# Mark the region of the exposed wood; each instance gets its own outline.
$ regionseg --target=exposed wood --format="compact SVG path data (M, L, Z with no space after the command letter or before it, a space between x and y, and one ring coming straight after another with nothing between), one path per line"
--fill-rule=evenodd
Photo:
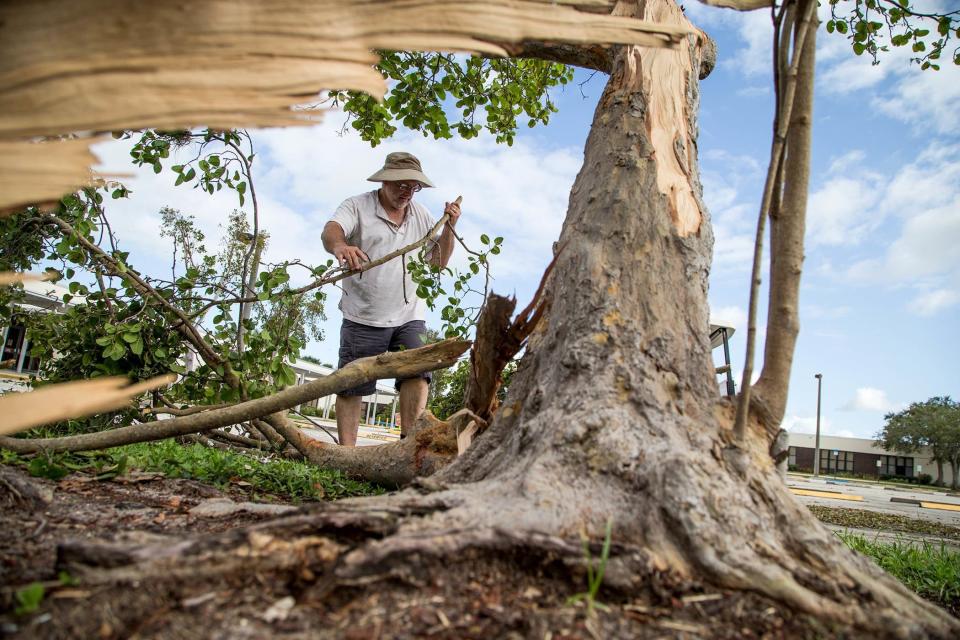
M96 433L45 439L20 439L0 437L0 446L21 453L33 453L39 451L81 451L155 440L198 432L244 422L256 417L266 416L375 379L405 377L451 365L471 345L467 341L447 340L419 348L360 359L326 377L299 386L291 387L272 395L193 415L114 429ZM50 409L46 415L70 416L69 410L80 411L75 405L58 405ZM40 390L24 395L32 411L43 398ZM18 395L0 397L0 402L25 402ZM158 385L152 380L152 387L137 388L138 393ZM8 420L0 404L3 425ZM170 381L164 377L159 383L165 384ZM33 395L39 400L28 400ZM108 410L100 407L95 412ZM124 401L130 395L123 395Z
M709 6L734 9L740 11L750 11L774 6L774 0L698 0L702 3Z
M99 162L89 147L96 141L88 137L68 140L51 140L40 142L29 140L0 140L0 217L13 213L20 206L28 204L53 205L66 193L91 182L91 167ZM4 49L0 43L0 53Z
M29 428L75 417L89 416L122 408L130 405L132 400L145 392L171 384L175 381L175 376L161 376L133 384L125 377L99 378L44 386L28 393L8 393L0 397L0 434L12 434ZM13 440L8 437L1 440Z
M0 272L0 286L7 286L28 281L47 281L53 279L53 274L46 273L40 274L25 272Z
M460 456L468 449L479 429L479 424L475 421L470 421L466 427L457 434L457 444L458 450L457 455Z
M510 318L517 300L493 294L489 294L478 323L474 345L470 355L471 369L466 385L464 407L484 421L489 421L496 410L498 401L497 394L502 384L501 374L508 363L516 357L549 308L549 299L545 293L545 287L562 247L542 274L539 286L529 304L511 322Z
M0 190L0 210L52 199L84 183L93 160L83 140L50 143L41 150L24 142L31 137L155 127L170 130L204 125L221 128L310 124L320 119L320 112L290 108L313 100L324 88L356 89L381 97L387 85L372 64L377 60L372 50L442 50L507 55L502 44L524 40L599 44L626 43L662 48L676 45L687 32L670 25L659 25L605 15L607 3L559 3L542 1L478 0L466 3L437 0L399 1L291 0L280 5L258 0L209 0L199 3L127 3L121 12L113 0L11 0L0 5L0 141L15 141L10 149L21 161L13 161L7 152L0 153L0 176L15 176L20 182Z

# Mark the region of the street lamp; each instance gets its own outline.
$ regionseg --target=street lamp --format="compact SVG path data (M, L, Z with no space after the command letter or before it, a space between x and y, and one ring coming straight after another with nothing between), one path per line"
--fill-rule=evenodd
M818 382L817 407L815 444L814 465L814 477L818 477L820 469L820 424L821 402L822 372L814 375Z

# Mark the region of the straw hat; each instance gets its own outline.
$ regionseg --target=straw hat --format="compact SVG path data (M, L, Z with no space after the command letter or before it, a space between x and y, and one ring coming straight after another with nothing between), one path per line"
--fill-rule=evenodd
M366 179L373 182L414 180L419 182L425 187L431 187L435 186L422 171L420 161L410 153L402 152L394 152L387 155L383 168Z

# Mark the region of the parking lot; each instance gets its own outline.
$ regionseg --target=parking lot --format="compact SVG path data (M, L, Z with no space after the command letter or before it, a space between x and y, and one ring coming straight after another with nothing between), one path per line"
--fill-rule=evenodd
M956 526L960 526L960 496L947 490L929 489L914 489L907 487L863 481L843 481L825 477L816 478L788 473L787 484L802 503L873 511L898 515Z

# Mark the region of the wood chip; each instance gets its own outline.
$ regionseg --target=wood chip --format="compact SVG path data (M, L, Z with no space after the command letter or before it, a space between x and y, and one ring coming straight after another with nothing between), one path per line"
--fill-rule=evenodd
M703 626L665 620L653 620L652 623L663 628L690 633L699 634L703 634L707 630Z
M685 603L691 603L704 602L718 600L723 598L723 594L699 594L695 595L685 596L680 599Z
M207 592L207 593L180 601L183 608L192 608L208 602L216 597L216 592Z

